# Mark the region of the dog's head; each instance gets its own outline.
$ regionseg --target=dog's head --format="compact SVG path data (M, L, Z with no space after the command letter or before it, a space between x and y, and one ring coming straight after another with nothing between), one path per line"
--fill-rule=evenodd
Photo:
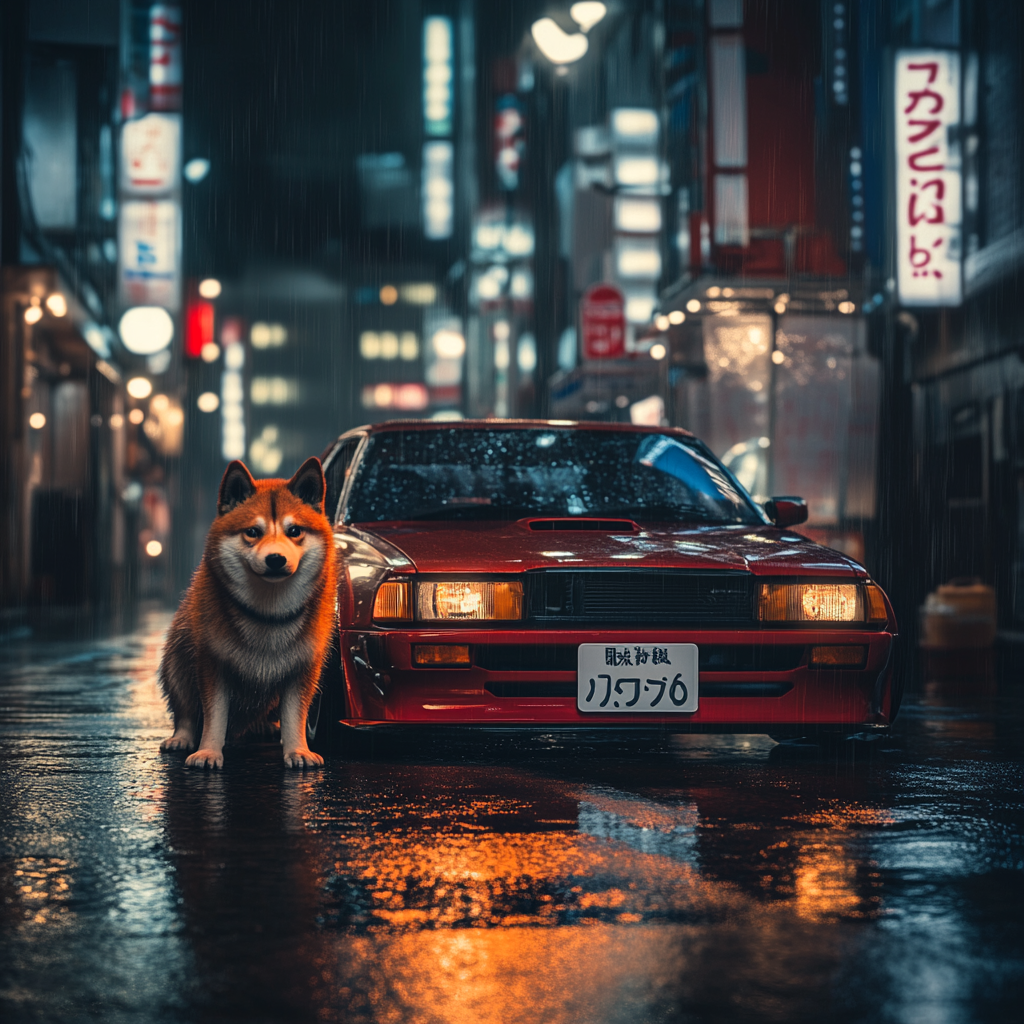
M286 583L309 583L323 567L330 545L330 526L324 514L325 479L319 459L309 458L290 480L276 479L256 481L242 462L234 461L228 466L221 483L218 500L218 517L211 532L217 539L216 554L231 583L257 592Z

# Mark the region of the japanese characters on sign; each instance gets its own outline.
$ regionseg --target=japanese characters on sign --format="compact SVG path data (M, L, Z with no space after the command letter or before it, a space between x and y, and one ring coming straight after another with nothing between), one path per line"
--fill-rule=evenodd
M525 147L525 120L519 99L513 94L505 94L497 100L494 124L495 166L499 187L506 191L515 191L519 186L521 162Z
M597 284L588 289L581 301L581 323L584 357L588 359L620 358L625 352L625 302L622 292L612 284Z
M157 195L172 192L178 187L180 161L181 115L151 113L143 117L125 122L122 132L122 191L124 195L140 196Z
M181 179L181 114L148 113L144 116L126 121L122 128L119 233L119 292L123 306L161 306L174 314L180 307L181 221L180 193Z
M918 306L956 306L962 302L962 269L961 157L957 130L960 124L960 54L938 50L900 50L895 57L895 119L897 280L900 304Z
M121 130L118 231L118 288L121 307L158 306L173 314L179 310L181 286L181 176L182 124L181 113L182 69L182 18L179 4L158 2L149 8L149 111L127 118Z
M172 4L154 4L150 11L150 104L153 110L180 110L182 94L182 20L180 7Z
M181 225L180 206L174 199L159 200L129 200L122 203L119 224L120 297L123 306L156 305L176 313L180 303L180 263L179 258Z

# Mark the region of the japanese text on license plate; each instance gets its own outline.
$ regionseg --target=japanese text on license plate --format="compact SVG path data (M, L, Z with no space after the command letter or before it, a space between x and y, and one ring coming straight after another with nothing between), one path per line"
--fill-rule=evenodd
M582 644L578 651L577 707L580 711L614 713L692 713L698 708L698 650L694 644Z

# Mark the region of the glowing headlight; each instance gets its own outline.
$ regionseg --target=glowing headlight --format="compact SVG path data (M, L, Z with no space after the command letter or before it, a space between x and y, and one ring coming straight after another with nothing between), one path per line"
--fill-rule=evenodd
M449 620L471 621L484 620L510 620L522 618L522 582L451 582L421 582L417 584L416 607L416 619L428 621Z
M858 608L858 587L854 585L812 585L802 587L799 595L801 618L810 621L857 621L863 619L863 611Z
M759 596L758 619L767 622L883 622L888 618L881 590L872 584L810 584L762 583Z

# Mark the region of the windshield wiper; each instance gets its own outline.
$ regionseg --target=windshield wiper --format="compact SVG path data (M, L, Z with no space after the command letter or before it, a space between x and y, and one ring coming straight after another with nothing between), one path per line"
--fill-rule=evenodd
M403 521L430 520L449 520L462 519L474 521L517 519L529 513L513 507L469 504L444 504L424 507L402 515L397 518Z
M639 523L650 522L681 523L693 522L712 523L729 523L737 520L709 514L706 510L693 506L684 509L676 506L654 504L646 506L632 506L613 508L603 508L599 514L603 517L615 517L630 518Z

